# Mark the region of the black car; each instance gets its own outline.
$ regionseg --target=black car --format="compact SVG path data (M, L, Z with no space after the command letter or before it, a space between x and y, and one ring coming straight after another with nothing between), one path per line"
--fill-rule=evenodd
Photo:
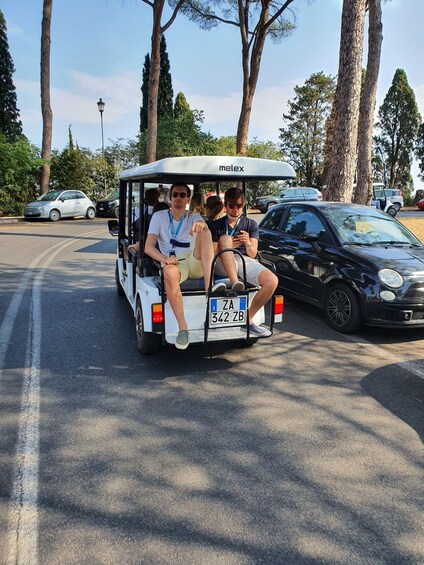
M260 224L259 248L262 260L275 266L281 288L288 294L320 307L324 310L327 323L333 328L344 333L354 333L364 324L377 326L398 327L409 326L424 327L424 245L396 219L375 208L353 204L330 202L310 202L274 206L266 215Z
M322 200L322 194L318 189L310 187L295 187L291 188L285 188L280 190L279 194L275 195L257 197L254 207L262 212L266 212L273 206L287 202L304 201L318 201Z
M115 217L119 217L119 190L114 190L108 197L101 199L96 202L96 216Z

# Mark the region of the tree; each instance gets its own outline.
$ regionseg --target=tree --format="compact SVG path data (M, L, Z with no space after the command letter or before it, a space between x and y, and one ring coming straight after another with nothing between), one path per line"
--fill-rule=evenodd
M15 70L9 50L7 35L7 25L2 11L0 9L0 133L4 135L6 139L12 142L16 141L22 134L22 124L19 117L19 111L17 108L17 99L15 87L13 81L13 74Z
M164 36L162 36L160 46L160 69L158 95L157 112L158 119L166 115L172 115L173 111L173 96L172 77L170 71L170 64L166 46L166 41ZM143 70L143 80L141 89L142 93L142 106L140 110L140 132L147 130L147 118L148 96L150 69L150 55L146 54Z
M209 133L205 133L201 131L201 125L204 121L203 112L196 110L191 110L183 93L178 93L173 110L173 115L167 115L163 116L158 120L157 139L157 148L156 153L158 159L171 156L197 155L200 154L214 154L215 140ZM147 132L143 132L140 136L140 156L142 155L147 144Z
M249 0L230 0L226 3L222 4L221 0L213 0L204 7L196 0L187 0L181 10L191 19L198 22L203 29L209 29L220 22L238 27L240 32L242 47L243 95L237 130L237 154L246 155L248 142L248 133L253 101L259 75L261 61L266 38L269 35L273 41L277 42L287 35L294 29L294 25L282 16L293 0L277 1L265 0L253 3ZM214 3L219 13L213 12L212 7Z
M42 147L41 154L43 161L40 181L41 189L41 193L47 192L49 188L51 151L52 139L52 125L53 117L50 102L50 55L51 33L52 0L43 0L43 11L41 41L40 77L41 97L41 105L43 125L42 138Z
M388 173L388 183L390 187L396 187L407 191L412 188L412 179L410 173L414 146L421 120L413 90L409 85L405 71L401 69L397 69L388 92L379 110L377 127L380 132L375 141L381 148L384 154Z
M19 136L15 141L11 141L5 134L0 132L0 216L5 215L22 215L25 204L35 199L39 171L41 163L38 148L30 144L24 136Z
M150 65L150 58L149 54L146 54L142 74L142 84L141 88L142 96L142 104L140 110L140 132L144 132L147 128L147 118L148 96L149 87Z
M335 89L334 78L319 72L311 75L302 87L296 86L294 100L288 102L289 112L283 116L286 126L285 128L280 128L280 134L281 146L297 172L299 184L309 186L322 186L324 159L324 144L326 124L331 110Z
M415 147L415 155L418 161L419 171L420 171L418 175L420 179L424 181L424 123L422 123L419 128Z
M172 78L170 70L170 64L169 57L167 52L165 36L162 35L160 46L160 70L158 96L158 106L157 110L159 118L163 116L169 116L173 115L174 105L174 98L172 82Z
M373 181L372 166L372 151L374 116L375 105L381 54L382 36L381 0L368 0L369 17L368 40L368 52L366 73L361 93L358 130L357 157L357 184L355 192L354 201L361 204L366 204L372 199L372 185Z
M164 25L161 24L165 0L141 0L151 7L153 12L153 22L151 40L151 52L150 57L151 63L149 77L149 85L147 109L147 124L146 147L146 163L151 162L155 160L156 156L157 130L158 126L158 116L157 112L160 70L160 47L162 35L173 23L184 1L185 0L178 0L173 9L170 17Z
M326 200L350 201L353 189L356 164L356 155L359 108L361 88L361 69L363 46L365 11L366 0L344 0L342 14L338 77L334 102L334 129L326 188L324 192Z

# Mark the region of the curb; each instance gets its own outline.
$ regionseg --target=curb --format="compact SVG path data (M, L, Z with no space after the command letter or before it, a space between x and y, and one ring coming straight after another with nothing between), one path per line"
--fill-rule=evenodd
M24 221L24 217L0 217L0 224L8 224L22 222Z

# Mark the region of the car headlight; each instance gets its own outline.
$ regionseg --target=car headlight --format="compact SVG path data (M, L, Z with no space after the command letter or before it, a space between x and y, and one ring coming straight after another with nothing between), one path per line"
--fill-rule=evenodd
M396 271L392 269L381 269L378 273L381 282L387 286L394 288L399 288L403 285L404 281L403 277Z

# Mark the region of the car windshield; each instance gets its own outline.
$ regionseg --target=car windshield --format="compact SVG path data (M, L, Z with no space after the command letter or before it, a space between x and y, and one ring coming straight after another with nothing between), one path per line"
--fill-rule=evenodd
M107 196L108 199L113 200L119 199L119 190L117 189Z
M350 208L341 209L339 208L329 208L322 211L331 222L343 245L364 245L395 244L421 246L421 244L403 225L384 213L376 210L372 208L368 209L363 209L359 212L354 211Z
M46 193L37 198L37 201L52 201L56 200L58 196L63 192L61 191L50 191Z

